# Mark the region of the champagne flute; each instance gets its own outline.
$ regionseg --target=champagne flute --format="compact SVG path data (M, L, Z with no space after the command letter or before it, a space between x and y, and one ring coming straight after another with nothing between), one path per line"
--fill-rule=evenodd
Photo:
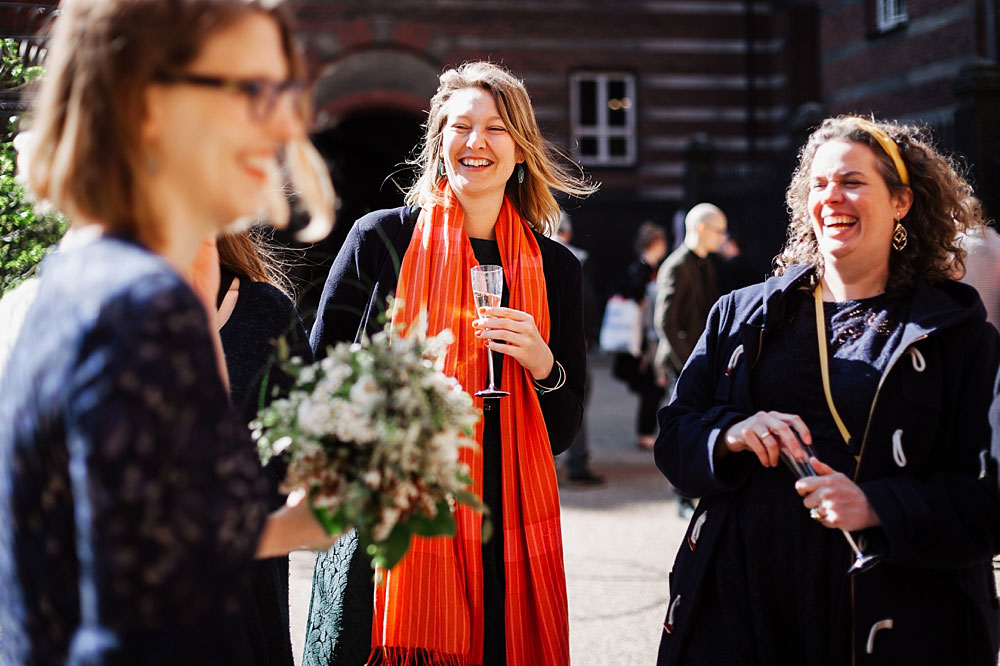
M471 267L471 280L477 315L480 308L485 307L498 307L501 303L504 283L502 266L496 265L479 265ZM488 346L490 341L487 341L488 366L489 374L489 386L475 393L478 398L497 398L507 396L508 392L498 389L495 385L492 351Z
M841 528L840 530L847 541L855 556L855 560L849 568L847 574L853 574L862 572L872 567L881 560L881 556L874 554L865 555L858 546L852 535L847 531ZM803 478L817 475L808 459L804 461L797 460L786 450L782 449L780 453L781 459L797 478ZM805 444L799 435L795 432L801 446L808 456L816 457L812 446ZM816 509L811 509L811 515L816 516Z

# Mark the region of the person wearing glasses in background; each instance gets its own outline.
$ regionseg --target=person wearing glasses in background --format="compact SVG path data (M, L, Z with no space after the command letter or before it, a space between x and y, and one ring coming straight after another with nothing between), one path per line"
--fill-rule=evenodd
M727 218L718 207L709 203L700 203L690 209L685 218L686 234L682 245L672 252L661 264L657 274L656 297L654 312L654 325L659 339L655 365L660 381L669 391L691 353L704 328L709 311L719 296L714 269L708 258L709 254L718 251L727 238Z
M708 255L719 250L727 238L727 220L721 209L711 203L700 203L691 208L685 217L685 237L682 245L673 251L661 264L657 276L653 321L658 340L654 365L659 385L664 386L669 397L674 384L703 330L709 311L719 296L715 272ZM683 518L689 518L694 510L693 500L678 493L678 513Z
M0 384L0 661L6 665L119 664L254 665L253 651L230 630L241 621L239 602L255 558L281 555L296 547L328 547L331 541L302 501L268 514L267 482L247 430L230 407L220 339L214 321L219 278L213 238L236 221L266 212L278 224L288 207L276 186L279 155L284 156L315 219L331 219L332 201L326 172L309 170L316 156L305 144L306 110L300 101L302 70L294 49L288 13L275 3L235 0L69 0L62 3L49 45L45 74L29 122L35 137L24 175L32 192L66 212L73 225L98 231L47 258ZM215 271L194 271L195 261L206 257Z

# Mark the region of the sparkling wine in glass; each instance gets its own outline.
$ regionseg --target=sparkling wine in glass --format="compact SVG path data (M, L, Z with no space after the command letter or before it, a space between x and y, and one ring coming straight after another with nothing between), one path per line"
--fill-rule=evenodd
M498 307L501 302L504 284L502 267L497 265L479 265L471 267L471 280L477 315L480 307ZM475 393L478 398L495 398L507 396L508 392L498 389L495 385L494 371L492 351L488 347L488 340L487 345L489 380L489 386Z
M856 558L846 573L851 574L862 572L877 564L882 558L876 554L864 554L858 546L850 532L840 529ZM797 478L802 478L818 475L815 471L808 460L798 461L787 451L782 449L780 453L781 459ZM812 446L805 444L796 432L796 436L799 440L800 445L809 457L816 457Z

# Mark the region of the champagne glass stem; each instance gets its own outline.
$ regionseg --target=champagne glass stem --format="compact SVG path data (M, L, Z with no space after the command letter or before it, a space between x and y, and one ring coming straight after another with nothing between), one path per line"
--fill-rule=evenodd
M495 390L494 375L494 368L492 352L487 343L488 364L489 378L489 390Z
M855 556L859 558L864 557L861 551L850 532L844 529L839 530L843 533L851 548L854 552Z

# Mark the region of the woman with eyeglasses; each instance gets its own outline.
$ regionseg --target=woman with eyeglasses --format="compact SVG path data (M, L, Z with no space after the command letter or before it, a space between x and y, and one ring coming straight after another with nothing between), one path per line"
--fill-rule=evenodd
M304 145L305 111L298 97L302 75L287 14L272 3L236 0L69 0L63 3L50 41L45 75L29 121L35 140L25 176L35 194L63 210L77 227L88 225L98 234L48 257L0 385L0 659L11 666L57 664L254 664L253 651L230 630L241 622L240 601L254 558L281 555L296 547L325 547L331 542L302 502L268 514L267 483L246 429L230 407L214 314L219 283L218 270L196 271L195 257L210 255L212 239L235 222L266 212L279 223L284 205L275 175L281 155L309 186L299 188L307 198L323 189L325 173L311 173L294 160L311 155ZM328 202L312 197L310 207L329 218ZM182 275L196 276L197 293Z
M705 330L679 378L673 401L659 412L661 431L654 452L659 468L684 495L702 497L674 562L658 663L761 666L945 664L996 666L1000 620L991 556L1000 551L1000 495L987 415L1000 356L1000 341L975 290L952 279L961 274L964 255L957 234L983 225L983 211L969 184L918 128L846 115L825 120L808 139L786 195L792 218L774 278L723 296L712 309Z
M483 540L480 515L459 507L455 538L415 539L405 558L374 587L372 568L353 531L344 535L330 551L317 557L304 663L308 666L380 664L492 664L564 666L569 661L568 618L558 496L553 454L568 449L580 427L586 366L580 264L569 250L547 237L561 218L554 191L582 197L595 189L557 160L540 133L525 86L508 71L491 63L475 62L444 72L432 101L418 163L418 179L407 195L408 207L374 212L356 221L328 276L311 342L315 355L322 356L329 345L379 331L378 315L390 293L397 298L391 322L402 331L419 324L425 312L430 334L448 327L455 337L443 369L472 394L487 385L487 353L494 354L499 385L509 396L476 399L484 414L474 436L482 449L462 451L474 485L490 511L492 538ZM476 308L470 270L483 264L503 266L503 294L497 307Z

